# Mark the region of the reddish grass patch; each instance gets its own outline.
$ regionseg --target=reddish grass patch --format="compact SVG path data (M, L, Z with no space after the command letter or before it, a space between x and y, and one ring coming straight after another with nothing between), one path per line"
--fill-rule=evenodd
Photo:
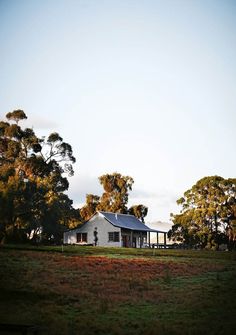
M60 254L46 253L39 253L31 251L20 252L12 251L9 252L10 260L5 259L6 262L4 266L8 267L8 273L20 263L18 271L9 283L9 278L5 278L5 284L27 290L61 296L66 299L76 301L80 304L87 303L92 304L96 304L98 300L111 302L115 304L123 302L136 303L141 299L144 301L154 302L163 297L163 291L152 283L170 278L195 276L210 271L218 271L223 268L222 264L197 261L193 264L185 261L178 262L147 259L120 259L90 256L86 257L76 256L65 256ZM4 253L1 253L1 262L4 262ZM2 280L4 282L4 273Z
M222 320L235 313L231 312L232 306L231 295L233 296L236 289L233 285L234 281L227 273L228 268L236 265L215 259L177 258L112 258L101 256L68 256L64 254L44 252L6 250L0 249L0 288L1 292L0 307L0 322L13 323L39 324L46 328L45 334L56 335L78 334L83 335L101 335L108 334L112 335L171 334L187 334L195 322L195 331L190 334L205 334L206 327L213 314L215 320ZM229 323L228 329L236 323L232 317ZM199 322L203 331L199 331ZM219 328L216 323L215 330ZM208 334L214 334L214 330ZM210 310L209 319L207 315Z

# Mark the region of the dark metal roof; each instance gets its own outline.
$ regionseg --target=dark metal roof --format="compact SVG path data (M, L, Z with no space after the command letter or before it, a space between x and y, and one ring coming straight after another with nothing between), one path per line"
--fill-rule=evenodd
M156 232L162 233L166 233L166 232L149 228L148 226L144 224L138 219L135 216L126 214L115 213L99 211L91 216L91 218L82 224L72 229L67 230L66 232L72 231L74 230L78 230L87 224L92 218L93 217L99 213L109 222L113 225L120 228L127 229L135 231Z
M114 226L126 229L137 231L156 232L160 232L160 231L153 229L150 228L143 223L134 216L132 215L123 214L106 212L101 211L98 213L101 213L104 217L107 220Z

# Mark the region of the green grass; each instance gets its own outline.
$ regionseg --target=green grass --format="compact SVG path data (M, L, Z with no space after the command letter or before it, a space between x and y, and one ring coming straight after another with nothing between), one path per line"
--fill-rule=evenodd
M225 251L217 252L209 250L189 250L167 249L156 249L122 248L116 248L98 247L70 245L58 246L44 246L40 245L36 246L32 245L13 245L4 245L0 246L0 248L4 249L25 250L43 251L50 252L55 252L67 254L71 255L72 254L83 256L92 255L98 256L99 255L103 255L111 257L134 256L164 257L165 256L169 257L173 256L174 258L178 257L197 258L216 259L229 260L236 260L236 252L229 252Z
M205 334L233 334L236 326L236 262L235 253L223 252L181 250L155 250L155 256L152 249L124 249L65 246L62 253L62 247L48 247L17 246L9 245L0 248L0 323L31 324L42 326L42 334L88 335L123 335L186 334L190 335Z

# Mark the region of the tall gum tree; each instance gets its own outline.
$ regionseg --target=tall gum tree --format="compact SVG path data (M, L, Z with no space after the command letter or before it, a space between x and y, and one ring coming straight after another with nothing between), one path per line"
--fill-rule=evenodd
M88 220L97 211L104 211L116 213L130 214L135 216L139 219L144 223L144 219L148 212L148 208L142 204L133 206L129 209L128 206L129 192L132 191L132 186L134 182L133 178L129 176L124 176L116 172L111 174L105 174L99 177L98 179L104 190L104 191L101 197L91 194L87 194L86 199L86 203L80 210L81 216L84 221Z
M29 128L22 129L19 125L19 122L27 118L26 114L21 110L16 110L6 115L7 121L0 121L0 241L9 238L15 240L24 239L30 236L32 231L36 233L41 231L46 239L50 239L61 225L61 223L66 224L63 214L69 221L71 212L72 217L78 215L73 211L72 202L64 192L68 189L69 185L66 175L70 176L74 173L72 165L75 161L73 154L72 148L68 143L64 142L62 137L58 133L53 133L46 137L41 138L37 137L33 130ZM50 216L50 222L47 221Z
M119 173L114 173L112 174L106 174L99 177L100 184L104 187L104 192L101 197L100 202L97 209L99 210L111 212L116 213L128 213L128 208L127 208L129 192L132 188L134 181L131 177L127 176L123 176Z
M183 207L182 208L179 214L171 215L173 223L172 229L169 231L168 236L174 240L182 242L190 246L194 246L204 248L209 248L218 249L221 243L227 243L229 249L235 248L236 234L236 178L225 179L219 176L210 176L201 179L190 189L185 192L183 197L177 200L177 204Z

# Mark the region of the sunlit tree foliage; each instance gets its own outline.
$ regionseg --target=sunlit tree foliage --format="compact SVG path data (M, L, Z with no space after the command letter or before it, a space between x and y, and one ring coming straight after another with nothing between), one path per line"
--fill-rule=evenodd
M179 214L172 215L173 226L171 230L169 231L168 236L176 241L182 242L190 246L195 246L203 248L209 248L218 249L220 244L227 243L229 249L235 248L236 240L236 179L234 178L227 179L217 176L212 176L210 177L205 177L200 180L190 189L185 192L183 197L178 200L177 202L182 208Z
M96 195L88 194L86 198L86 203L80 210L81 217L86 221L94 214L98 211L103 211L117 213L130 214L135 216L143 222L144 222L144 217L147 215L148 209L145 205L135 205L128 209L129 192L132 191L132 187L134 180L129 176L124 176L116 172L111 174L105 174L99 177L99 181L103 188L103 193L100 197Z
M72 165L75 161L71 146L67 143L56 133L52 133L48 137L38 138L31 127L23 129L17 124L28 117L22 110L16 110L6 115L7 121L0 121L0 241L8 240L19 241L24 241L29 238L33 239L42 238L46 240L54 239L59 236L62 230L62 226L66 226L74 218L78 216L78 212L73 209L72 202L64 192L68 189L69 184L66 175L73 175L73 169Z

